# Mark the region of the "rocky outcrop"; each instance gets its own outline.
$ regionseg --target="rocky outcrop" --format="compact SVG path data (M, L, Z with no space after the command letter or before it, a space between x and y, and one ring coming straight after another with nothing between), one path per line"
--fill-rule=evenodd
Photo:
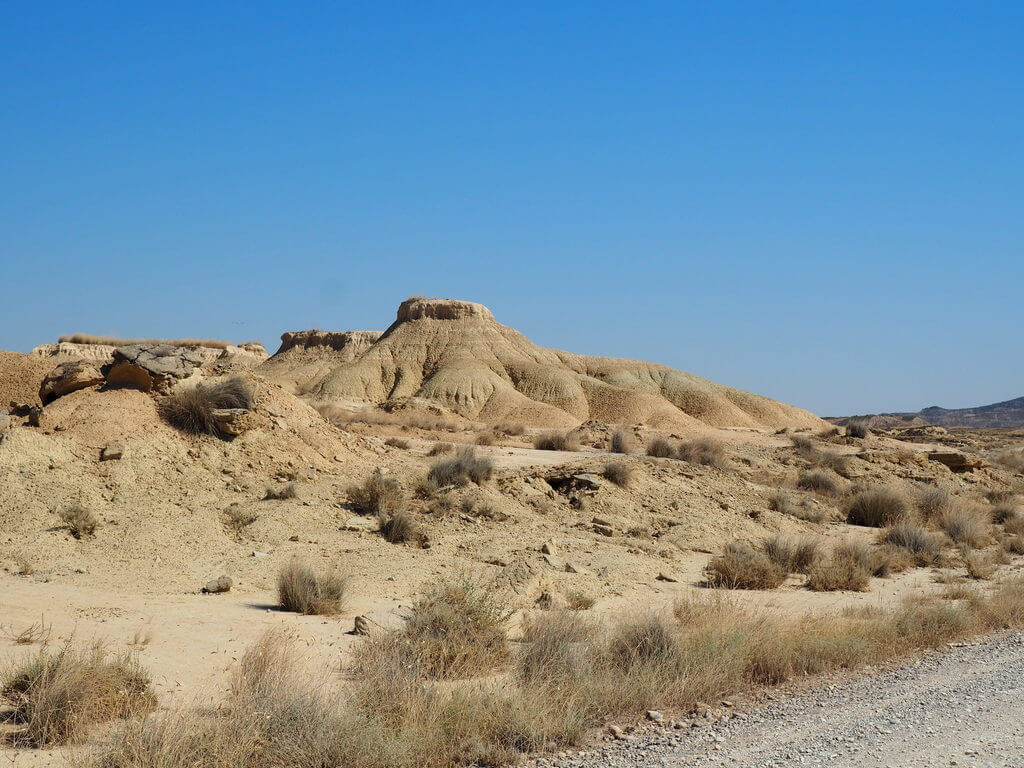
M295 348L308 349L317 348L319 352L330 350L337 352L345 351L351 354L349 359L353 359L366 350L381 336L381 332L360 330L337 332L330 332L314 329L310 330L284 333L281 337L281 345L276 354L280 355Z
M104 381L104 376L98 364L90 360L76 360L59 364L45 377L40 387L39 396L43 404L47 404L60 397L75 391L89 387L102 385Z
M107 374L106 381L109 386L134 388L147 392L169 392L175 383L192 375L205 361L205 357L198 348L163 345L130 345L115 349L113 354L114 362Z
M33 348L29 354L37 357L48 358L93 360L102 365L111 362L115 347L110 345L59 342L59 343L39 345Z

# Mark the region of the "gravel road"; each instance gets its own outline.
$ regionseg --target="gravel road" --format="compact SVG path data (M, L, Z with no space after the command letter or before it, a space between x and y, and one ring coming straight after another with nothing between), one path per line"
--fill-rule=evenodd
M928 655L905 666L785 697L739 712L722 707L720 717L643 728L582 753L537 761L538 766L569 768L643 768L684 766L698 768L790 768L794 766L827 766L831 768L919 768L960 767L1024 768L1024 634L1008 634Z

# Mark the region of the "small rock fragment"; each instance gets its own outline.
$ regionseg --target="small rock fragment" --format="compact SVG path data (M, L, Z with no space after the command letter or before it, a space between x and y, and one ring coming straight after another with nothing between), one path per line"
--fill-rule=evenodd
M202 588L201 592L208 594L213 594L229 592L233 585L233 581L228 575L223 575L210 581Z

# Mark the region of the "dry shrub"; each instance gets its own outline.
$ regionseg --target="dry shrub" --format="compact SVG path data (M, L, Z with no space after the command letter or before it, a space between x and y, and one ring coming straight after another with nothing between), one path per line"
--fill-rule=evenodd
M396 478L383 472L379 467L362 485L353 485L348 488L347 495L352 506L358 511L364 514L372 514L380 516L388 516L402 510L406 504L406 497L401 485Z
M1002 549L1009 555L1024 555L1024 536L1018 535L1014 535L1005 537L1002 542Z
M850 460L847 456L830 451L821 451L816 454L815 462L818 466L832 471L841 476L845 477L850 474Z
M538 450L563 451L575 451L579 450L579 443L577 437L571 434L553 431L547 431L536 436L533 442L533 447Z
M871 433L865 422L855 421L851 421L846 426L846 435L853 438L864 439Z
M439 488L450 486L461 487L466 485L470 482L480 485L489 480L493 472L493 463L490 459L477 456L474 448L466 447L455 458L435 462L429 470L427 479Z
M631 484L633 477L633 470L625 461L617 461L608 463L604 466L603 473L604 478L621 487L627 487Z
M243 529L256 521L258 517L255 513L245 508L238 504L233 504L223 511L225 526L235 533L240 533Z
M292 560L280 569L277 580L277 588L280 607L284 610L307 615L334 615L342 610L347 583L347 579L333 570L318 573L306 564L298 560Z
M1017 515L1004 520L1003 525L1004 530L1007 534L1014 535L1024 535L1024 515Z
M58 517L75 539L80 539L94 536L96 529L99 525L99 521L93 513L80 504L74 504L57 511Z
M480 432L475 439L475 443L480 446L491 446L495 444L497 440L497 436L492 432Z
M996 570L996 566L991 556L978 552L971 551L964 554L964 561L967 572L972 579L979 580L988 580L993 576Z
M625 454L635 453L637 449L636 441L632 433L619 429L614 432L611 441L610 448L611 452Z
M412 514L405 510L400 510L379 516L379 530L382 536L390 543L422 542L424 538L419 526Z
M761 549L770 560L786 572L807 573L820 557L820 541L815 538L778 535L762 540Z
M253 402L253 394L246 382L237 376L210 383L201 383L194 386L181 386L159 403L159 414L171 426L182 431L194 434L206 434L224 437L230 437L219 430L213 412L219 409L251 409Z
M933 521L952 505L952 495L944 489L937 487L927 487L917 493L915 499L915 505L921 517L927 521Z
M38 747L66 744L80 741L92 725L119 718L131 717L152 710L156 701L148 675L133 657L127 654L112 656L99 646L86 651L76 650L68 643L55 653L44 649L7 674L0 694L14 709L14 720L22 726L13 736L15 741Z
M818 455L816 445L813 439L804 435L791 435L790 439L793 447L798 454L806 458L814 458Z
M582 644L593 639L598 635L599 624L571 611L547 611L530 617L524 621L523 634L524 649L519 655L516 666L517 676L525 682L546 683L552 676L565 677L569 675L580 677L586 674L586 669L592 660L589 647Z
M862 551L837 545L828 559L819 561L809 570L807 586L814 591L865 591L870 581L871 570Z
M892 526L883 532L882 541L887 544L904 550L911 554L916 564L920 566L934 565L938 562L941 556L943 541L940 534L936 535L913 523L903 522Z
M910 508L904 496L897 491L885 488L876 488L859 492L853 496L847 506L846 515L848 524L875 527L883 527L896 524L910 518Z
M801 489L829 495L836 495L840 493L840 487L839 482L834 473L820 469L813 469L802 472L797 482L797 487Z
M269 488L265 491L264 500L286 500L298 498L298 484L295 482L288 482L276 488Z
M992 521L997 524L1004 524L1008 521L1019 516L1019 506L1013 503L1006 502L997 504L992 507L991 514Z
M684 442L679 445L677 453L679 459L688 462L723 469L728 469L730 465L723 446L720 442L709 438L703 438Z
M654 438L648 443L646 451L648 456L659 458L673 458L677 455L676 450L670 441L664 438Z
M431 457L453 453L456 447L452 443L446 442L435 442L427 454L427 456Z
M13 630L5 631L5 633L15 645L29 645L37 643L48 644L52 630L52 625L46 623L44 616L39 621L35 622L24 629L19 631Z
M384 446L406 450L410 448L410 444L408 440L396 437L389 437L384 442Z
M826 512L808 505L795 502L790 494L785 491L779 490L769 500L769 507L773 510L807 522L820 523L826 519Z
M608 643L608 649L611 662L625 673L649 666L679 668L682 656L682 648L678 634L666 618L658 614L650 613L639 617L632 617L621 620L612 628Z
M414 601L405 620L402 631L414 650L415 655L425 674L431 677L448 679L465 677L488 672L504 664L510 656L505 628L512 612L503 596L489 584L469 576L457 576L436 582Z
M496 427L496 431L505 436L521 436L525 434L526 428L524 424L520 423L514 423L510 424L503 424Z
M981 513L965 507L955 507L944 511L937 521L940 528L956 543L975 548L981 548L990 542L990 523Z
M996 461L1004 467L1020 474L1024 474L1024 450L1009 450L1001 453L996 457Z
M738 589L773 589L781 585L789 573L778 564L772 561L765 553L752 549L749 545L735 541L727 544L722 554L712 559L705 568L706 583L710 586Z
M582 610L588 610L596 604L596 599L592 596L580 590L570 590L565 595L567 607L571 610L581 611Z
M454 432L462 428L461 423L453 418L441 415L404 410L389 412L374 406L366 406L354 412L343 410L329 404L316 407L322 416L336 426L346 428L356 424L362 424L374 426L397 426L403 429L420 429L426 431L439 431Z

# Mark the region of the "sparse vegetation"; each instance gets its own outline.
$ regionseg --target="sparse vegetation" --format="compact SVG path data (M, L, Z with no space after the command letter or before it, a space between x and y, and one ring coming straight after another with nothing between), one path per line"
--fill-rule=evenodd
M497 436L492 432L481 432L476 436L475 443L480 446L493 446L497 441Z
M797 481L797 487L801 489L828 495L836 495L840 493L840 487L839 482L834 473L820 469L812 469L802 472Z
M524 424L520 423L514 423L510 424L503 424L496 428L499 433L508 436L521 436L525 434L526 428Z
M636 441L632 433L619 429L613 433L611 440L610 449L613 453L629 454L637 452Z
M867 562L870 558L862 549L840 545L834 548L829 558L820 560L809 569L807 587L815 591L864 591L870 582L871 569Z
M846 435L853 438L862 439L866 438L871 433L865 422L859 421L850 421L846 427Z
M918 525L907 522L900 522L885 530L882 536L882 542L907 551L913 558L916 564L920 566L934 565L940 558L943 544L941 534L937 535L930 532Z
M633 477L633 471L629 464L623 461L617 461L606 464L603 469L603 474L604 478L621 487L627 487L631 484Z
M991 579L996 570L996 566L991 556L980 552L969 551L964 554L964 561L967 572L970 578L977 580L986 580Z
M453 453L456 447L452 443L446 442L435 442L427 454L427 456L431 457Z
M895 490L884 488L876 488L863 491L855 494L847 506L847 522L853 525L858 525L874 527L883 527L893 525L908 519L910 515L910 508L904 496Z
M956 543L975 548L981 548L988 544L990 539L990 527L989 523L982 514L966 507L953 507L942 513L937 521L940 527Z
M648 456L659 458L674 458L677 454L676 449L671 442L664 438L654 438L648 443L646 451Z
M379 529L382 536L390 543L403 543L415 541L422 541L423 536L419 526L411 513L405 510L399 510L379 517Z
M777 535L762 540L761 549L770 560L786 572L808 573L809 569L820 559L820 542L817 538Z
M935 486L922 489L916 494L915 504L920 516L927 521L933 521L952 505L952 496L944 489Z
M159 414L171 426L187 433L212 435L222 437L230 437L221 432L213 411L220 409L251 409L253 401L252 391L242 378L236 376L209 383L201 383L194 386L181 386L159 403Z
M579 590L569 590L565 596L568 609L577 611L588 610L595 605L596 600L593 596Z
M281 485L277 487L273 487L269 488L265 491L264 500L286 500L298 498L298 484L293 481Z
M1004 524L1008 521L1019 516L1019 506L1013 503L1006 502L993 505L991 512L991 518L994 523L999 524Z
M255 513L239 504L231 504L223 513L225 526L235 533L240 533L243 529L256 521L258 517Z
M347 492L350 504L358 511L364 514L372 514L382 517L386 517L396 513L405 508L406 502L405 492L397 479L378 468L369 478L360 485L350 486Z
M88 538L94 536L96 530L99 525L99 521L93 513L81 504L73 504L58 510L57 514L62 523L66 526L71 535L76 539Z
M1009 450L1001 453L996 457L996 461L1004 467L1016 473L1024 474L1024 450Z
M549 431L540 434L534 439L533 444L534 448L538 450L563 451L575 451L579 450L579 442L574 434L553 431Z
M428 473L428 481L432 482L439 488L450 486L460 487L466 485L470 482L480 485L489 480L493 472L493 463L490 459L477 456L475 451L471 446L462 450L459 455L453 458L439 461L432 465Z
M787 571L763 552L756 550L741 542L734 541L727 544L722 554L712 559L705 568L705 575L708 585L733 589L773 589L781 585L787 577Z
M91 726L114 719L135 716L151 710L156 702L148 675L130 655L112 656L98 646L86 651L80 651L67 644L55 652L44 648L6 676L0 694L14 709L14 719L22 727L13 735L15 742L37 747L60 745L81 741Z
M396 437L389 437L384 441L384 445L388 447L392 447L404 450L410 449L410 444L408 440Z
M715 440L708 438L702 438L695 440L683 442L678 447L677 452L678 458L686 462L710 466L720 469L729 469L729 462L722 444Z
M333 570L327 570L319 573L303 562L294 559L282 567L278 574L277 585L279 605L284 610L309 615L331 615L339 613L342 609L347 583L347 579Z

